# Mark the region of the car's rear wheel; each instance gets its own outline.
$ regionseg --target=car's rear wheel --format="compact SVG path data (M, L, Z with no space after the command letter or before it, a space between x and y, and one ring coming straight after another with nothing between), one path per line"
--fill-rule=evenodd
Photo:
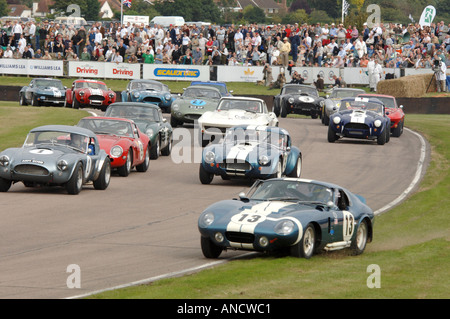
M291 255L295 257L299 257L308 259L311 258L314 252L316 243L316 237L315 230L313 226L314 225L309 224L304 232L304 233L300 242L295 245L291 247Z
M218 258L223 250L223 248L214 244L210 238L201 236L201 247L203 255L207 258Z
M118 172L120 176L126 177L130 174L132 167L133 160L133 156L132 149L129 149L127 156L126 161L124 165L118 168Z
M72 195L76 195L79 194L82 188L83 182L83 171L82 164L78 163L71 177L67 183L66 185L66 189L68 193Z
M202 164L200 164L199 174L199 178L202 184L210 184L212 181L214 177L214 174L207 172L204 168Z
M7 192L11 186L12 183L11 180L8 180L0 177L0 192Z
M147 148L147 151L145 153L145 158L143 163L139 165L136 166L136 170L139 172L146 172L148 170L150 163L150 159L149 148Z
M109 186L111 175L111 168L110 159L107 157L104 162L100 174L97 179L93 182L94 186L95 189L100 190L104 190Z
M352 243L351 248L354 255L359 255L363 253L365 249L368 239L369 231L368 226L366 220L363 220L360 224L357 231L356 236L353 242Z

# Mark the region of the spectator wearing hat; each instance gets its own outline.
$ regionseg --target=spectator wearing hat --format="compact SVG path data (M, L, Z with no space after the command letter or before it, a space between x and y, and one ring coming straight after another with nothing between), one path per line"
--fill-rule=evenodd
M288 38L286 37L283 38L283 43L281 44L280 51L281 65L287 67L287 66L289 62L289 54L291 50L291 45Z
M13 56L13 52L10 45L8 44L6 49L3 54L3 58L12 58Z

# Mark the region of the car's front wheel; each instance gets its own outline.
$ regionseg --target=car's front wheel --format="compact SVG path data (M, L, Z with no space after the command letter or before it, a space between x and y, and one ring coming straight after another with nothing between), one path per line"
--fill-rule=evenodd
M313 226L314 225L309 224L304 232L304 233L300 242L295 245L291 247L291 255L294 257L300 257L308 259L311 258L314 252L316 243L316 237L315 230Z
M11 186L12 183L11 180L8 180L0 177L0 192L7 192Z
M26 106L27 104L25 97L25 95L23 92L21 95L20 93L19 104L22 106Z
M379 145L383 145L385 144L387 139L387 135L385 131L381 133L377 138L377 144Z
M153 159L157 159L159 157L160 151L160 139L159 135L157 135L155 141L155 142L151 147L151 153L150 158Z
M331 127L330 125L328 128L328 142L330 143L334 143L337 139L338 137Z
M395 137L400 137L403 132L403 128L404 124L403 122L399 122L396 128L393 129L392 136Z
M71 177L67 183L66 185L66 189L68 193L72 195L76 195L79 194L82 188L83 182L83 171L82 164L78 163Z
M169 156L171 154L172 146L172 138L171 136L166 147L164 147L161 151L161 155L165 156Z
M207 258L218 258L222 252L223 248L214 244L210 238L201 236L201 247L203 255Z
M118 168L118 172L120 176L127 177L130 173L132 168L133 158L133 154L132 149L129 149L127 156L126 161L124 165Z
M97 179L93 183L95 189L100 190L104 190L109 186L111 175L111 168L110 159L107 157L104 162L100 174Z
M301 176L302 164L302 159L300 155L299 155L297 159L297 161L295 166L293 170L290 174L287 175L290 177L299 178Z
M214 177L214 174L212 174L206 171L203 166L204 165L200 164L199 174L199 178L202 184L210 184L212 181Z

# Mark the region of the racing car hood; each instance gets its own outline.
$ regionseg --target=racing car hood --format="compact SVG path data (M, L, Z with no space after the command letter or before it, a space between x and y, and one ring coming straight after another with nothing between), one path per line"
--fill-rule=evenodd
M51 95L56 97L60 97L65 95L65 90L56 88L57 87L41 87L36 91L41 94Z
M277 220L284 217L289 217L295 214L301 213L302 215L317 214L317 211L315 207L310 205L303 205L288 201L267 201L251 200L247 202L239 200L225 200L216 203L208 207L204 212L212 212L214 215L214 224L217 226L227 227L228 225L235 215L240 215L246 212L250 214L256 214L266 218ZM203 225L199 224L199 228Z
M346 111L342 111L338 112L336 116L340 116L345 122L350 123L364 123L371 122L377 118L382 118L382 116L376 112L363 110L344 110Z
M101 134L97 135L99 142L100 148L105 150L108 153L113 146L122 144L121 141L128 138L125 138L127 137L112 135L104 135Z
M235 161L233 160L242 161L246 161L250 163L257 163L260 155L266 155L271 158L278 157L280 153L280 149L273 145L265 143L260 143L257 141L252 141L248 142L244 142L236 144L232 143L214 144L209 146L204 149L205 155L207 151L211 151L215 153L216 162Z
M263 114L259 113L254 113L242 110L236 110L232 109L234 110L223 111L205 112L202 117L198 120L201 124L205 125L210 124L216 124L219 126L251 125L253 124L258 125L268 125L268 120Z
M290 94L289 98L294 98L295 101L298 101L304 103L314 103L318 98L314 96L312 96L305 94Z

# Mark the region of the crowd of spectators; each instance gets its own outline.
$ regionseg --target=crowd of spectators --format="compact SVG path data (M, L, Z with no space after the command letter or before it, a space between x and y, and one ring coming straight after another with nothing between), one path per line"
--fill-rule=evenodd
M450 62L450 26L441 21L428 27L421 28L418 24L403 25L391 23L387 25L382 24L369 28L366 23L360 31L356 26L348 25L346 29L342 24L294 24L261 26L256 24L223 26L201 26L191 25L163 27L156 25L151 27L143 25L98 22L87 28L54 23L50 21L20 23L20 21L7 21L1 28L2 32L0 39L0 58L77 60L115 62L169 64L224 65L265 65L335 67L366 67L370 60L375 60L384 67L397 68L432 68L434 61L438 58L448 66Z

